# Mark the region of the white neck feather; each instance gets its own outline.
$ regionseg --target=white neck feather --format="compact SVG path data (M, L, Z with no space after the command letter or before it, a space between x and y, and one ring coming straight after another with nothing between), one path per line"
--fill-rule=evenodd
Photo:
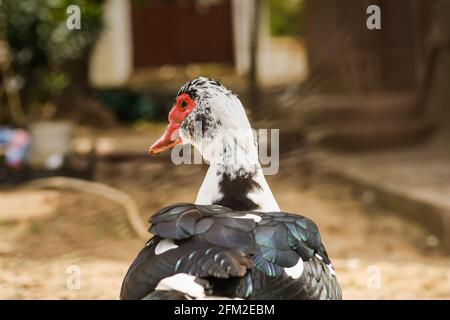
M196 198L196 204L210 205L216 203L226 196L221 188L221 182L223 184L224 176L228 177L231 181L244 177L248 177L247 182L258 187L251 188L244 196L256 205L255 211L271 212L272 211L281 211L275 199L265 178L260 164L258 158L257 148L251 137L252 143L248 144L243 148L241 144L236 145L232 143L226 144L227 148L218 148L226 151L214 159L222 159L222 161L211 161L210 166ZM226 139L235 141L233 135L227 135ZM244 140L240 134L241 141ZM242 208L239 210L246 210L246 208ZM241 183L236 180L236 184ZM237 188L241 187L236 185Z
M256 174L253 176L253 180L260 185L261 189L251 191L246 196L255 203L259 207L254 211L271 212L277 212L281 210L277 203L263 174L261 167L256 170ZM223 195L219 188L219 185L222 179L221 175L217 175L218 170L221 168L215 165L211 165L208 170L197 196L195 204L209 205L213 204L220 199Z

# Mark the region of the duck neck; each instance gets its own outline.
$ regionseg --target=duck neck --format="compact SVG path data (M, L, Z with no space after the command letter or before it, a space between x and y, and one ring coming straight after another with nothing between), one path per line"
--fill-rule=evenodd
M257 157L245 153L233 158L235 162L215 163L211 162L205 178L197 196L196 203L206 205L216 204L224 206L234 210L245 211L261 211L265 212L276 211L281 211L264 176L263 171Z

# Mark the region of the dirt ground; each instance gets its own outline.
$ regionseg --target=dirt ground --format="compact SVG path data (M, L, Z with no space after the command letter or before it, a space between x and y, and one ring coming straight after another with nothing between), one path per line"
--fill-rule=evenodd
M20 188L0 191L0 299L117 299L124 274L145 241L134 236L120 206L97 196L72 191L34 190ZM294 170L295 158L282 162L279 175L268 177L268 181L277 200L284 211L300 213L313 219L320 228L324 243L335 266L346 299L450 299L450 257L440 251L438 240L417 225L403 220L393 213L382 210L373 205L369 193L359 194L349 186L340 184L315 174L306 176ZM139 206L143 221L162 206L183 201L194 201L206 169L201 166L175 166L162 159L150 159L126 163L99 163L96 180L118 188L130 194ZM74 270L79 271L79 288L72 286Z

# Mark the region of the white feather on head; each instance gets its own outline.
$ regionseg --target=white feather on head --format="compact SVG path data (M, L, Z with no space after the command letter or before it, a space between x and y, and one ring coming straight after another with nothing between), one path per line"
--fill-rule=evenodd
M194 110L186 117L181 127L180 133L183 143L190 143L197 149L208 162L223 166L224 170L232 177L242 168L241 172L254 172L259 167L257 142L244 108L238 97L215 80L201 77L185 84L180 90L179 94L186 93L191 95L197 104Z

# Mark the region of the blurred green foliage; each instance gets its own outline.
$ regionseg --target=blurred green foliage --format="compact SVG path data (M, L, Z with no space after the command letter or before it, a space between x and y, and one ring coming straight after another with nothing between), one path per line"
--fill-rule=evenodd
M299 36L304 35L303 21L304 13L304 0L269 0L270 20L270 28L272 36Z
M6 19L6 36L10 46L12 55L12 66L24 95L29 99L28 103L45 102L55 96L71 83L71 76L63 67L65 63L81 59L87 55L102 29L102 20L104 0L17 0L12 1L1 1L1 10ZM70 5L78 5L81 10L81 30L70 30L66 25L66 21L69 15L66 11Z
M173 94L167 95L161 92L136 92L126 89L111 89L109 90L97 90L95 97L113 111L117 119L124 123L132 123L139 120L164 121L167 119L167 114L170 110L170 107L173 103Z

